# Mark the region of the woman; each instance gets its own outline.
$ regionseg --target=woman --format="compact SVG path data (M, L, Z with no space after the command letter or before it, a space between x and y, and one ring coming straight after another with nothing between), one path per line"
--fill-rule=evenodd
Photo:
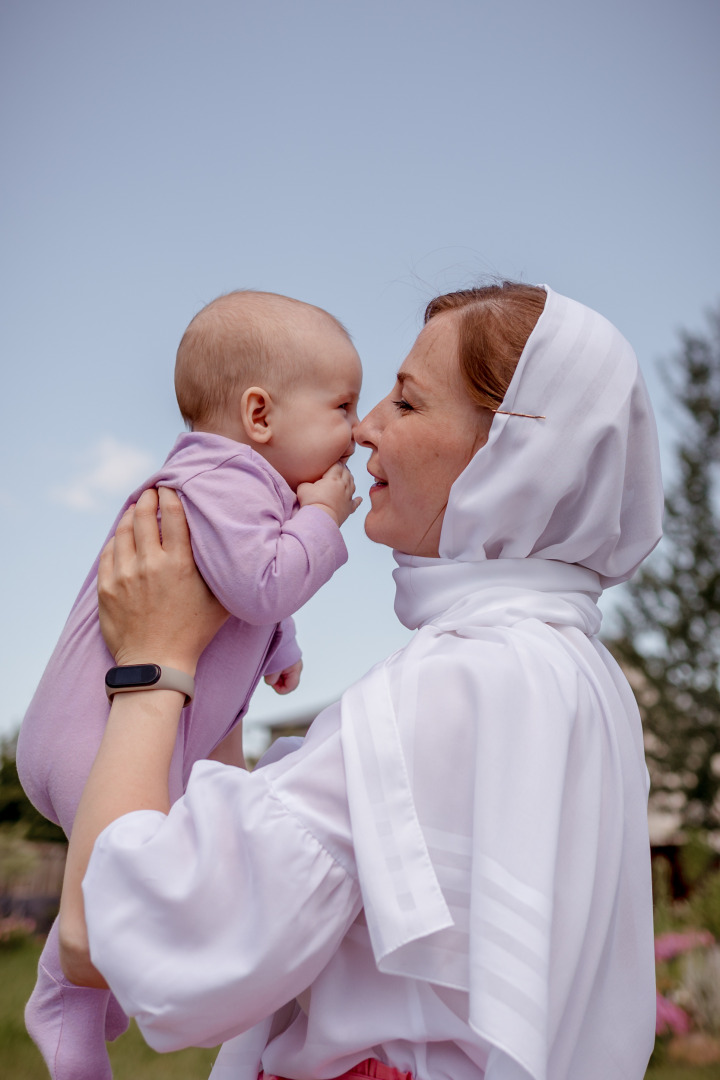
M463 1080L641 1080L654 1040L654 987L645 769L638 712L624 677L597 639L599 592L630 576L659 539L662 502L654 421L634 355L622 336L599 315L549 289L507 284L440 297L428 307L425 327L399 372L395 389L359 425L355 438L372 450L368 468L375 478L366 528L369 538L396 548L397 614L416 634L407 647L380 664L316 719L302 748L248 774L209 761L196 765L185 796L169 810L166 773L183 696L168 690L117 695L103 747L78 813L69 862L67 895L77 895L90 850L99 833L83 887L93 962L157 1050L226 1041L212 1075L255 1079L258 1072L304 1080L345 1074ZM119 665L151 661L190 672L222 618L194 573L178 506L162 492L163 547L158 542L155 496L146 492L104 556L101 587L105 635ZM65 911L63 937L69 974L83 982L98 977L83 967L84 927L72 905Z

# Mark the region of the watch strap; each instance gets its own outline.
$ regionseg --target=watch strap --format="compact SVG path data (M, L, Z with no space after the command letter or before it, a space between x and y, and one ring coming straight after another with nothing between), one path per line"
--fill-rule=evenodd
M115 694L138 691L167 689L177 691L185 695L184 708L193 700L195 689L194 678L185 672L169 667L162 667L158 665L129 665L125 667L114 667L107 671L105 685L107 697L111 701ZM144 677L136 682L128 681L132 676L133 668L144 672ZM123 673L123 685L114 685L113 675ZM148 669L155 669L150 677L146 676Z

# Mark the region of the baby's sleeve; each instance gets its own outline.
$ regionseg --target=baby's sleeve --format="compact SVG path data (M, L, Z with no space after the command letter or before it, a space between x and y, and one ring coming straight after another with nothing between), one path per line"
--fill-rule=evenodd
M243 454L225 461L214 469L200 473L185 481L179 490L187 517L195 560L210 589L232 615L254 625L280 623L301 607L347 559L347 551L338 526L325 512L314 506L303 507L290 517L271 475Z
M272 674L285 671L302 658L302 653L297 641L294 620L289 616L279 625L278 630L263 668L263 674Z

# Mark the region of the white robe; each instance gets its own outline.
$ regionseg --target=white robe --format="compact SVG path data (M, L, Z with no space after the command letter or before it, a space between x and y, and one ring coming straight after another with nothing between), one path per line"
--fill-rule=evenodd
M445 686L426 702L427 729L412 731L412 778L441 823L422 830L454 926L429 945L447 971L431 981L379 971L362 906L346 787L340 706L332 706L318 717L301 749L250 774L211 762L196 764L186 794L168 814L139 811L115 822L99 837L84 886L94 961L152 1046L159 1050L218 1043L260 1025L223 1049L213 1077L256 1080L260 1058L266 1071L303 1080L336 1076L366 1056L376 1056L424 1080L526 1077L528 1073L469 1025L470 994L457 988L467 963L473 882L473 834L479 805L502 804L502 790L514 767L513 742L534 737L527 713L514 725L512 687L508 695L507 722L516 729L504 742L509 759L494 758L495 791L478 791L466 762L478 753L480 728L452 706L467 673L454 635L438 635L425 665L441 664ZM551 1080L642 1080L654 1039L654 975L646 807L646 780L639 723L618 708L615 723L599 725L591 691L578 670L575 721L554 740L554 775L527 770L521 779L533 787L533 817L510 803L498 829L523 832L531 852L549 805L558 844L553 866L553 911L539 906L537 893L494 861L485 860L483 892L489 907L481 941L498 976L491 987L498 1008L534 1014L536 984L548 989L546 1075ZM533 635L561 635L557 630L526 624L522 633L506 629L460 643L468 657L479 648L497 651L498 677L502 681L502 652L534 646ZM403 653L388 662L392 700L403 715ZM275 1038L261 1021L295 997L300 1002L275 1019ZM545 689L547 710L568 713L558 693ZM550 952L543 966L542 943L549 924ZM618 672L618 695L628 693Z

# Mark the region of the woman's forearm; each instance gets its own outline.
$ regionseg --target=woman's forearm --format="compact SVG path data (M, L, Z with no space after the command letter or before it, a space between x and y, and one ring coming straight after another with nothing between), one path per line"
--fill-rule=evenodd
M151 809L167 813L169 809L168 775L183 702L183 696L174 690L160 690L117 694L114 699L103 740L81 798L70 839L60 911L60 952L62 964L68 979L81 985L100 986L107 985L90 961L81 885L96 839L108 824L132 810Z
M109 650L118 665L154 663L194 675L199 656L228 616L210 592L195 567L185 515L176 492L148 489L121 518L114 537L101 553L98 569L99 622ZM184 696L173 689L116 693L101 746L83 792L70 840L60 911L60 958L68 979L81 985L104 986L105 982L90 961L81 885L97 838L107 825L130 811L148 809L169 812L168 777ZM158 528L158 507L162 518L162 540Z

